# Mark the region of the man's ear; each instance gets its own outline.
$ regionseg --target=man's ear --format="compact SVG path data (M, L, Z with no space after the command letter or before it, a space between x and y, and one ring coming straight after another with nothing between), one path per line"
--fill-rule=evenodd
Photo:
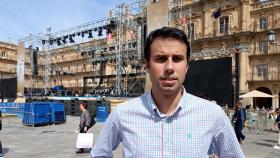
M149 72L150 66L148 61L147 60L146 58L144 61L145 70L148 72Z
M186 69L186 74L187 74L189 66L189 64L188 62Z

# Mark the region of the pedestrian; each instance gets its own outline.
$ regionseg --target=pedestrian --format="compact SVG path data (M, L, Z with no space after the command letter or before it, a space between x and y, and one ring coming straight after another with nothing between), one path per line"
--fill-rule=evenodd
M232 118L232 121L234 125L234 129L236 134L237 139L241 145L242 143L243 145L244 138L245 140L245 136L242 132L244 124L245 126L246 116L246 110L240 106L242 106L243 105L239 102L236 103L235 111Z
M82 112L80 118L80 122L79 127L78 129L79 133L87 133L87 132L91 126L91 117L89 111L87 110L88 104L85 103L81 103L80 105L80 109ZM79 148L76 152L77 153L83 153L84 151L84 149L83 148Z
M277 133L279 133L278 136L278 143L275 147L274 145L274 149L280 149L280 108L278 108L276 109L277 113L277 117L274 124L275 127L277 123L278 125L279 132Z
M164 27L150 33L145 43L144 54L145 69L149 74L152 85L151 90L138 97L122 103L109 115L91 151L91 157L113 157L112 151L116 149L121 141L123 148L123 157L195 157L199 158L208 156L208 151L210 147L214 149L215 153L218 157L232 157L236 158L245 157L237 140L234 136L234 131L229 120L220 106L211 102L192 95L186 92L186 89L182 86L189 66L190 53L191 49L185 33L177 28L168 27Z
M4 153L3 152L1 140L0 141L0 158L4 158ZM0 130L2 130L2 113L0 109Z

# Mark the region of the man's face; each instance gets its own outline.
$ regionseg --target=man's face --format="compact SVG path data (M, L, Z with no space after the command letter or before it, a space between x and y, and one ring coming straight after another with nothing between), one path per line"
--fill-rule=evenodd
M152 43L150 47L150 52L151 52L149 61L145 61L145 65L146 69L150 75L150 77L152 84L152 90L154 94L172 95L180 91L182 83L184 82L185 77L188 67L187 55L186 54L187 50L186 45L182 42L178 40L170 38L162 39L164 38L156 38Z
M82 104L80 104L80 109L83 110L84 108Z
M237 103L236 106L237 109L240 109L241 108L241 104L239 103Z

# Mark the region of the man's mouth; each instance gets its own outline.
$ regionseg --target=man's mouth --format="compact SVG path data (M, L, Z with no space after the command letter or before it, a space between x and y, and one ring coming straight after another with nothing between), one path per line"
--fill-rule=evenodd
M169 78L162 78L161 80L163 84L163 86L171 87L172 86L175 84L177 79L172 77L167 77Z
M160 79L162 80L167 81L171 81L176 80L178 79L174 77L168 77L164 78L164 77Z

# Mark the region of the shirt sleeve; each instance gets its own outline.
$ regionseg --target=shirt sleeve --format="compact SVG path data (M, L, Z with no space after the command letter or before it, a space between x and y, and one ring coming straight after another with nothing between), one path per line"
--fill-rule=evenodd
M214 144L214 150L218 157L227 158L243 158L245 157L243 152L240 146L233 129L230 121L227 116L223 113L221 113L217 119L214 130L213 140Z
M85 113L85 121L86 119L85 125L89 127L91 122L91 117L88 111L86 112Z
M119 122L117 115L117 110L114 110L109 116L106 121L93 147L91 151L91 158L100 158L98 157L106 158L113 157L113 153L112 151L116 149L121 141L119 127L118 121Z

